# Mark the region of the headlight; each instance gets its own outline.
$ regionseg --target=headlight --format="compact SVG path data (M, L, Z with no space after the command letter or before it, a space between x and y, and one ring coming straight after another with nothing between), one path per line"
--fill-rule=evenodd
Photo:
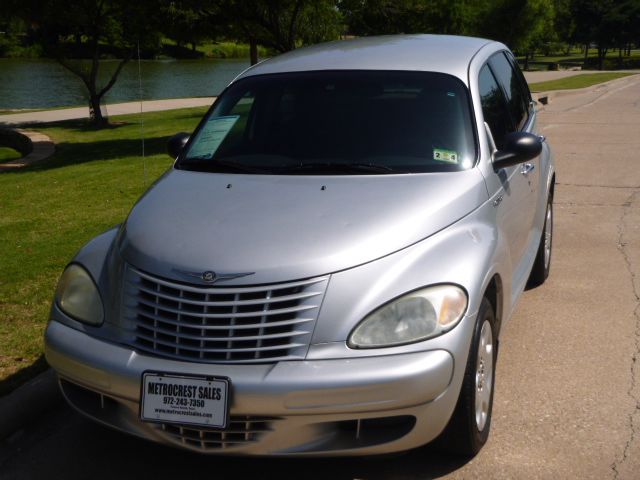
M375 311L368 316L352 331L348 343L351 348L366 348L385 347L416 342L437 336L453 328L463 316L467 307L467 297L465 292L459 287L452 285L438 285L411 292L394 300Z
M58 283L55 296L55 300L62 311L79 321L93 325L100 325L103 321L103 306L99 293L95 284L91 277L85 269L76 264L71 264L64 271Z

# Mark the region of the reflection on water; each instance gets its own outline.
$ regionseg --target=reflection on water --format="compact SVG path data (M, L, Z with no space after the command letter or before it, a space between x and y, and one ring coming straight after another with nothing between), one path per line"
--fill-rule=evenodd
M66 70L55 61L39 59L0 59L0 109L43 108L85 105L87 96L81 80ZM141 61L142 95L143 100L217 95L238 74L250 65L248 59L208 60L189 60ZM111 103L140 100L138 69L138 61L130 61L125 66L113 88L109 91L103 101ZM118 61L102 61L100 76L102 86L108 81L107 73L113 71L117 65ZM90 67L87 61L83 66Z

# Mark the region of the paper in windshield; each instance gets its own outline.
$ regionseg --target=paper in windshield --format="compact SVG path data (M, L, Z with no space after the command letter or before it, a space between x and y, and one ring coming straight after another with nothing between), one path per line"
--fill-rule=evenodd
M213 117L208 120L199 133L194 143L190 149L188 154L188 158L201 158L210 159L219 147L235 124L239 118L239 114L227 116Z

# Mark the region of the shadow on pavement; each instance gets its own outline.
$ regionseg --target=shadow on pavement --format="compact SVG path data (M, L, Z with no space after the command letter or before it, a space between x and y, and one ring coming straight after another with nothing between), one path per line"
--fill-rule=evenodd
M96 424L64 406L56 414L12 440L10 444L0 446L6 455L0 455L0 477L7 480L55 477L69 480L90 478L97 479L139 480L145 478L157 480L185 478L221 480L226 479L260 479L297 480L304 479L357 480L400 479L405 480L438 478L462 467L468 460L447 456L426 447L402 455L382 457L334 459L275 459L211 456L188 452L159 445L132 437Z
M37 360L30 365L19 370L0 381L0 397L7 395L24 383L40 374L48 368L44 355L40 355Z

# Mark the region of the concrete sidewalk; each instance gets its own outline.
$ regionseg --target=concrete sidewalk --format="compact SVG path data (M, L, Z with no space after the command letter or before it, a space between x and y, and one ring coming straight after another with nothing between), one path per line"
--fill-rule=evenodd
M198 97L196 98L171 99L137 102L130 102L105 105L103 107L105 115L109 116L140 113L142 107L142 112L148 112L204 106L210 106L217 97ZM0 126L10 126L23 124L42 123L87 118L89 117L89 111L88 107L77 107L52 110L48 110L0 115Z

